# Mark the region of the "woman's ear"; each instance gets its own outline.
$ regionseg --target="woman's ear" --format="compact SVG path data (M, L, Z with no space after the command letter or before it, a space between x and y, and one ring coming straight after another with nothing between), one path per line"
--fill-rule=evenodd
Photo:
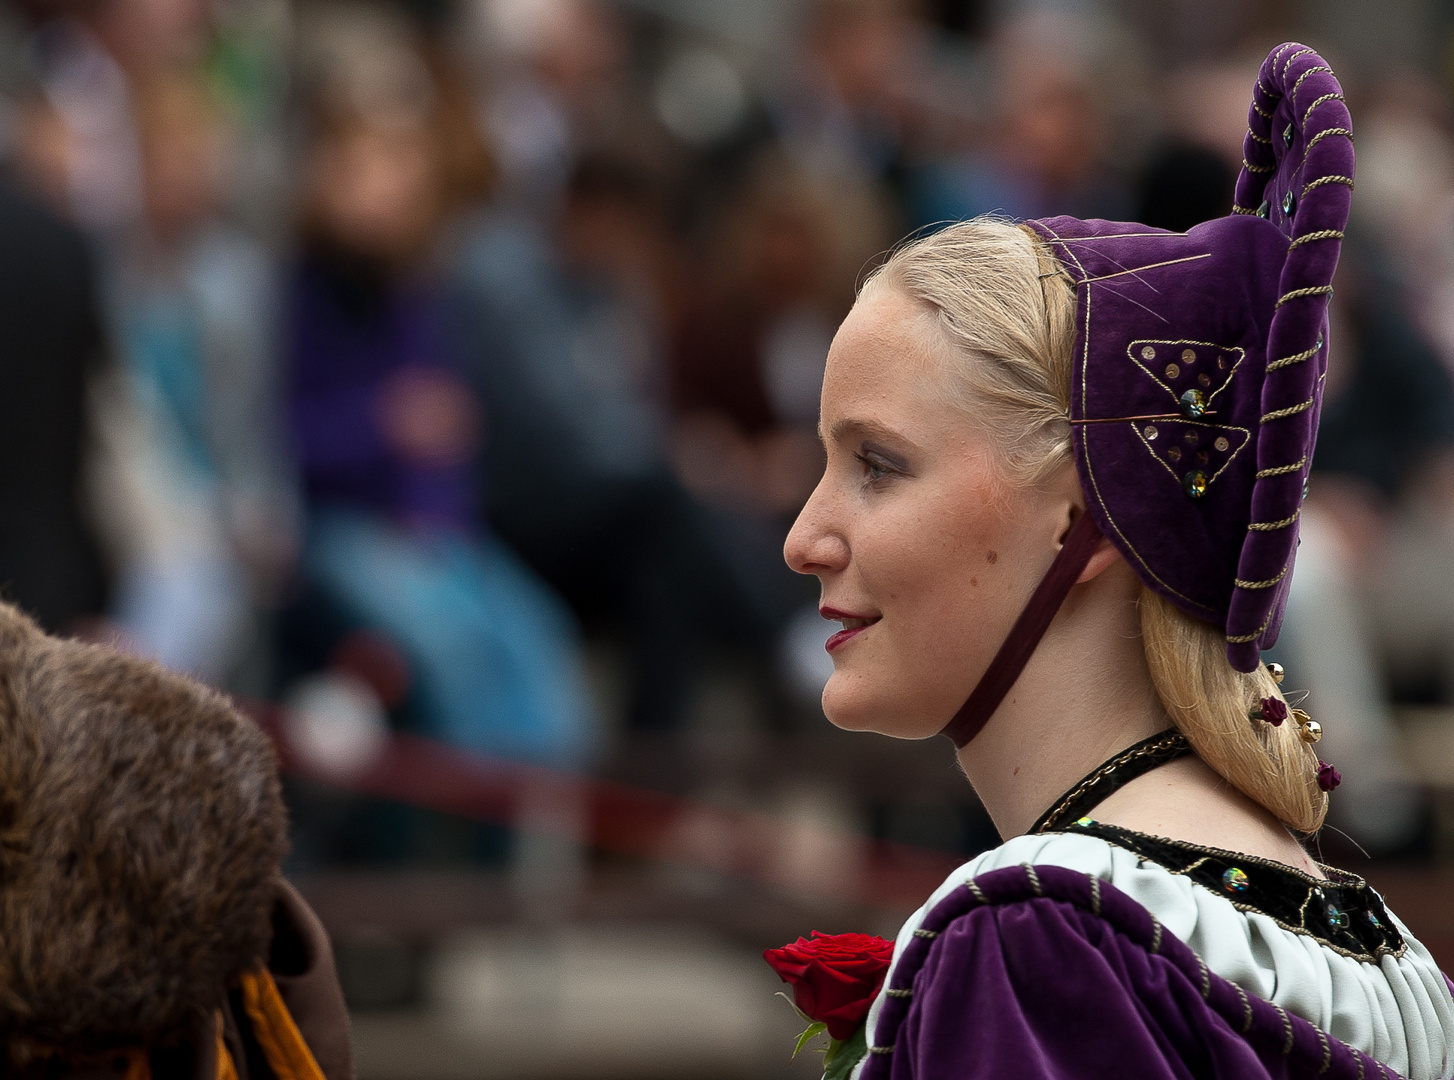
M1094 551L1076 580L1077 585L1094 579L1121 558L1120 552L1105 536L1101 536ZM1068 536L1072 525L1081 515L1090 512L1084 507L1071 504L1067 509L1066 518L1059 541L1063 545Z
M1121 560L1122 556L1119 551L1108 538L1102 536L1094 552L1077 578L1077 584L1083 583L1093 580L1114 563Z

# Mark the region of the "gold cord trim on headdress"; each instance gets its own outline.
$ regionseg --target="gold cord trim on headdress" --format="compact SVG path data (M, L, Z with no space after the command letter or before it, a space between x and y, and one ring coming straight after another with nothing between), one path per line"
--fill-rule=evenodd
M1270 146L1272 144L1269 138L1259 135L1249 128L1247 134L1249 136L1254 140L1262 144Z
M1267 366L1266 371L1270 372L1299 363L1304 362L1317 354L1321 346L1321 342L1313 347L1300 353L1271 362Z
M1235 586L1242 589L1255 590L1269 588L1279 583L1288 573L1291 565L1287 565L1278 575L1273 578L1260 581L1251 581L1240 579L1234 579Z
M1285 61L1281 77L1285 79L1292 63L1302 56L1315 54L1315 50L1306 47L1293 54Z
M1307 457L1305 456L1298 461L1287 465L1266 468L1256 472L1255 479L1261 479L1298 472L1307 464Z
M1300 404L1277 410L1264 414L1261 418L1261 422L1265 423L1274 420L1286 418L1299 414L1310 409L1314 405L1315 399L1310 398Z
M1342 184L1347 186L1351 189L1354 188L1354 182L1352 178L1344 175L1327 175L1312 181L1303 188L1302 197L1305 198L1309 192L1325 184Z
M1330 295L1333 291L1333 286L1320 286L1296 289L1280 297L1276 303L1275 308L1279 308L1286 302L1293 299L1304 297L1323 295Z
M1275 170L1275 166L1271 165L1261 166L1263 165L1253 165L1244 158L1242 163L1244 168L1248 171L1257 174L1270 173Z
M1273 114L1269 111L1262 109L1255 101L1251 103L1254 110L1265 118L1271 119Z
M1255 215L1257 210L1234 203L1232 209L1232 214L1237 215Z
M1269 611L1266 619L1258 630L1251 634L1245 635L1227 636L1226 639L1230 644L1243 644L1257 640L1267 629L1271 622L1273 612Z
M1352 142L1354 138L1353 133L1350 129L1341 127L1333 127L1324 129L1314 136L1307 145L1305 153L1310 152L1322 139L1332 136L1345 136Z
M1328 93L1317 98L1307 109L1303 117L1302 126L1306 127L1309 118L1314 110L1324 103L1334 100L1345 101L1344 96L1340 93Z
M1248 527L1248 531L1276 531L1289 526L1297 520L1300 514L1300 507L1293 515L1280 521L1259 523L1250 523Z
M1296 95L1303 81L1310 76L1316 73L1327 73L1332 75L1332 68L1325 66L1315 66L1308 69L1299 76L1288 96L1295 105Z
M1312 242L1327 239L1336 239L1341 240L1345 238L1345 233L1340 230L1327 229L1311 232L1295 238L1289 246L1289 251L1306 242Z

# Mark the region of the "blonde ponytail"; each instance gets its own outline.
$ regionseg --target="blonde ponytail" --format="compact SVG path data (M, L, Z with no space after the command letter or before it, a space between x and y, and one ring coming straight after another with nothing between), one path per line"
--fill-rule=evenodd
M953 396L994 439L1008 474L1018 483L1036 484L1052 476L1070 459L1070 358L1074 340L1075 296L1067 276L1051 251L1031 230L997 218L980 218L950 226L901 246L865 282L863 293L890 287L932 309L958 361L953 370ZM1321 827L1328 800L1317 784L1318 759L1290 719L1278 727L1249 717L1262 699L1283 697L1264 667L1245 675L1229 666L1221 631L1195 619L1143 586L1139 602L1142 638L1151 679L1170 717L1208 766L1295 831L1310 833Z
M1249 716L1267 697L1282 700L1281 690L1262 664L1250 674L1237 671L1227 662L1225 638L1217 628L1192 618L1144 585L1138 602L1144 651L1154 685L1168 714L1204 762L1250 799L1262 805L1293 830L1310 834L1322 826L1328 799L1317 783L1318 760L1312 747L1303 741L1291 716L1278 727Z

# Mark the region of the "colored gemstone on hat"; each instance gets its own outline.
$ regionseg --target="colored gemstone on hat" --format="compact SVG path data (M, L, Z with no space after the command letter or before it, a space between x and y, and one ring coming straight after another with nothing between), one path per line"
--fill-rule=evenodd
M1269 216L1270 210L1270 202L1264 198L1255 215L1266 220Z
M1202 470L1193 470L1186 475L1183 480L1183 486L1187 495L1194 499L1199 499L1204 496L1208 487L1208 478Z
M1283 136L1283 140L1286 146L1291 146L1294 138L1294 129L1292 124L1290 124L1284 129Z
M1230 893L1238 894L1246 891L1250 884L1248 877L1243 870L1237 867L1230 867L1222 874L1223 887Z
M1330 903L1326 905L1326 912L1329 924L1337 928L1347 928L1349 924L1349 918L1347 914L1339 909L1334 905Z
M1376 929L1381 930L1384 928L1382 922L1374 912L1367 912L1366 915L1367 921Z
M1180 410L1184 418L1194 420L1199 419L1206 413L1207 397L1200 389L1192 388L1184 392L1179 399Z
M1086 827L1094 824L1094 820L1086 815L1077 819L1075 823L1077 826Z
M1293 193L1290 189L1284 197L1282 204L1282 210L1285 215L1291 216L1295 205L1295 198Z

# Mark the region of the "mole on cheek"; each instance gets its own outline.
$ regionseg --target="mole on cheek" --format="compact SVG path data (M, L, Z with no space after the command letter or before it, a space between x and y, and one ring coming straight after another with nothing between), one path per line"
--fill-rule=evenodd
M987 554L986 559L989 564L995 564L998 559L998 553L991 549Z
M971 587L977 587L978 583L977 577L971 577Z

